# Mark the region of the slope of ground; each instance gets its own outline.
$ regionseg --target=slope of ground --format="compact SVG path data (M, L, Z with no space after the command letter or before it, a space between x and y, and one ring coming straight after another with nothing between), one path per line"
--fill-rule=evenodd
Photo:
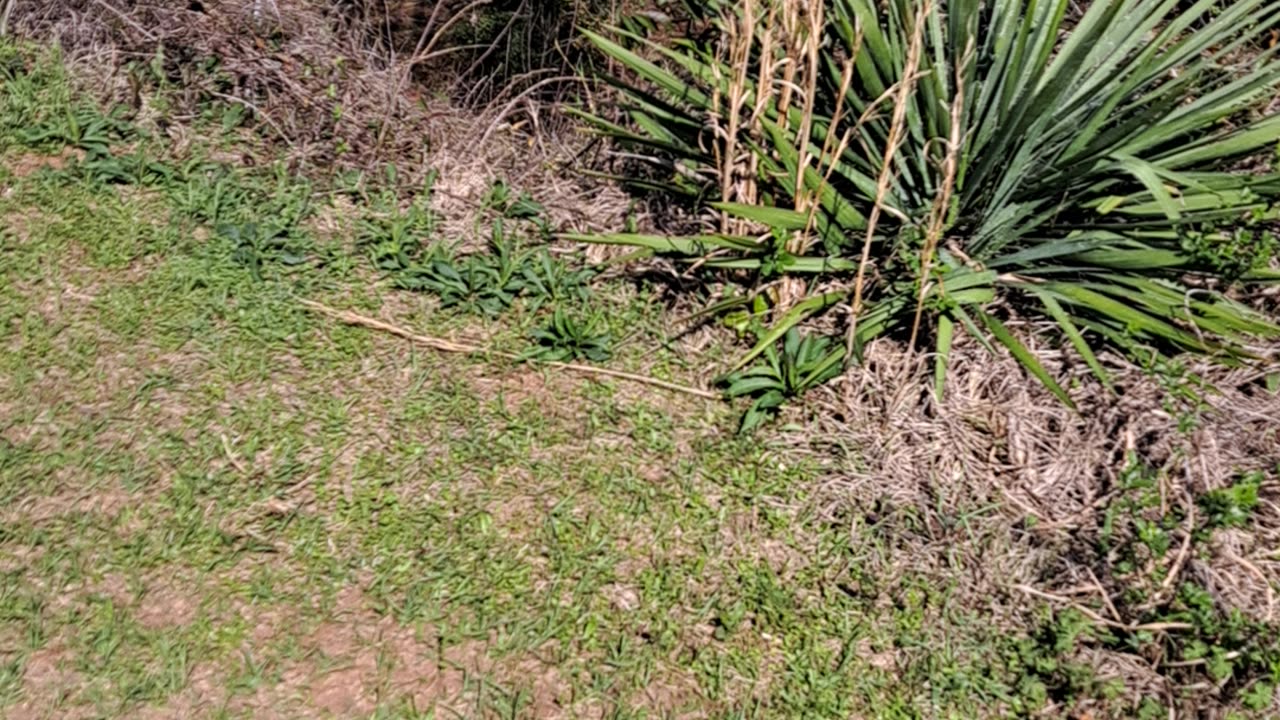
M298 303L302 297L389 316L431 334L510 338L522 331L435 310L435 304L382 287L350 259L350 236L309 232L307 268L246 266L235 239L185 221L169 190L107 184L66 172L61 161L24 151L7 154L0 182L0 516L1 701L6 717L615 717L776 716L918 715L917 707L965 707L1009 691L982 671L987 653L982 624L940 628L923 620L949 612L945 588L909 583L902 597L884 596L862 569L875 540L815 521L806 493L814 471L733 435L733 418L718 404L516 365L441 356L310 313ZM923 646L946 640L950 655L897 666L895 646ZM635 294L617 313L619 322L642 328L655 311Z
M240 156L214 125L208 147L170 147L115 126L67 92L56 69L25 53L0 99L0 711L6 717L1166 717L1176 703L1214 686L1230 692L1230 708L1263 714L1271 708L1280 662L1262 643L1272 628L1253 617L1222 630L1218 614L1168 617L1204 646L1175 645L1177 659L1149 655L1156 624L1090 622L1099 604L1021 593L1003 573L1012 563L1051 568L1042 556L1023 558L1008 549L1026 528L983 524L1006 509L945 498L946 482L932 502L940 513L919 512L877 489L832 513L824 490L831 456L857 466L862 448L800 452L794 443L735 435L735 416L723 403L498 359L442 354L307 311L300 300L316 300L431 334L521 352L548 312L519 303L497 320L393 288L386 276L373 274L367 236L389 210L373 192L320 192L283 169L252 171L207 160ZM692 383L695 360L662 339L657 289L610 281L560 307L600 315L615 337L614 366ZM1217 496L1224 527L1275 502L1273 476L1241 481L1242 496ZM1120 504L1110 516L1118 529L1144 519ZM413 225L393 200L390 226ZM38 142L22 133L33 125L54 130ZM1187 675L1180 685L1158 671L1166 664ZM1098 653L1131 643L1135 654Z

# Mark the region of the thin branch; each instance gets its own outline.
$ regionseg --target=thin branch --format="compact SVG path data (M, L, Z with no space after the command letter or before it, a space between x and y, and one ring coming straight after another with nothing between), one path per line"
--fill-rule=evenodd
M878 180L875 201L869 217L854 286L854 295L851 306L851 316L846 345L846 362L852 362L858 322L862 309L864 285L867 269L870 263L870 252L875 232L893 177L893 161L905 128L908 103L918 78L916 72L921 58L926 21L931 6L931 2L922 2L916 15L914 28L902 77L898 85L890 128Z
M1182 569L1189 557L1189 553L1193 536L1195 532L1196 518L1196 505L1189 492L1186 492L1187 500L1187 515L1184 528L1184 538L1174 562L1161 585L1161 592L1170 590L1180 577Z
M558 76L546 79L532 85L513 98L497 115L490 123L475 147L482 148L488 140L492 133L512 109L519 103L541 87L557 83L572 81L588 84L589 79L578 76Z
M710 391L660 380L652 377L599 367L551 361L535 361L513 353L491 350L480 347L417 334L407 329L349 311L338 310L314 301L299 299L301 304L311 310L348 324L381 331L442 352L495 357L518 361L529 361L548 367L562 369L584 374L604 376L647 385L707 399L718 400L723 396Z
M410 67L415 66L420 63L423 57L429 55L435 46L454 25L470 18L474 10L493 2L493 0L474 0L456 12L453 17L444 22L436 32L432 34L426 45L415 51L414 56L409 60Z
M1016 585L1015 588L1026 594L1044 599L1068 604L1075 609L1096 622L1111 627L1131 632L1147 631L1151 632L1175 630L1184 630L1195 629L1191 623L1172 622L1162 622L1139 624L1128 624L1107 619L1098 613L1067 598L1049 593L1024 585Z
M497 49L505 40L506 36L524 11L527 0L522 0L521 5L511 15L504 27L492 41L487 44L487 49L462 72L458 74L453 82L454 88L483 64Z
M1164 662L1160 664L1161 667L1170 668L1189 667L1193 667L1207 664L1209 658L1196 658L1198 659L1170 662ZM1220 659L1227 660L1234 660L1243 654L1239 651L1231 651L1222 655Z
M116 17L152 42L157 42L157 37L148 31L136 21L128 16L118 9L108 3L104 0L91 0L94 4L99 6L116 16Z
M851 85L857 57L859 55L864 35L860 23L856 29L854 44L850 50L845 69L842 71L840 87L835 108L818 161L819 168L826 162L827 168L817 188L813 194L815 199L809 210L804 233L809 236L814 227L818 210L821 204L820 199L847 148L853 133L861 122L861 118L843 132L833 148L831 143L845 112L845 100ZM808 251L806 246L802 251Z
M1267 613L1265 618L1266 622L1271 622L1274 618L1275 600L1274 591L1270 582L1266 574L1253 563L1229 550L1224 553L1228 560L1232 561L1240 565L1250 572L1253 576L1259 580L1266 593L1267 609Z
M1085 568L1089 575L1097 592L1103 600L1115 621L1121 621L1121 616L1111 598L1109 593L1099 580L1092 569L1087 566Z
M920 285L908 348L914 349L915 347L929 285L929 275L938 245L945 230L958 170L959 158L964 140L963 128L965 93L964 72L973 55L975 41L971 38L955 74L956 90L950 109L950 130L945 158L943 183L935 200L921 253Z

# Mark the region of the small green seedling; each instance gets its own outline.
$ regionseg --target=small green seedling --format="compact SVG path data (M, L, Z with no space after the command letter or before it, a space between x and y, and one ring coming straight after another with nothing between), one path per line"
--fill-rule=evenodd
M726 394L730 397L755 396L755 400L744 415L739 432L746 433L752 431L775 413L787 399L800 396L840 373L845 352L844 346L837 343L834 348L830 337L803 335L794 327L786 332L780 352L776 346L769 346L763 353L764 362L728 376L723 381L727 386Z
M597 314L582 320L575 319L561 309L556 309L547 325L531 334L536 346L525 353L525 357L539 360L563 362L573 360L587 360L593 362L606 362L611 356L612 335L601 329L602 321Z

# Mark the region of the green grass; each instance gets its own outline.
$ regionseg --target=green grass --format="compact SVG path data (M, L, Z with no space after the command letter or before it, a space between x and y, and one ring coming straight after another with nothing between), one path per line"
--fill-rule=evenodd
M9 515L3 540L5 616L13 675L37 652L51 652L81 679L52 714L77 706L116 716L181 696L197 666L211 665L229 708L301 665L316 674L323 663L292 630L342 622L340 595L356 593L359 611L390 619L428 654L482 643L487 664L458 702L466 714L528 713L534 691L516 669L522 661L553 670L568 685L557 697L627 716L647 707L644 688L671 684L670 713L699 708L726 715L841 717L884 693L851 653L856 642L875 636L868 607L837 589L855 539L835 530L810 532L802 508L807 467L781 469L757 448L731 440L695 406L673 413L662 398L635 399L617 388L520 368L503 368L421 354L363 331L325 324L292 303L297 286L256 281L215 244L148 252L150 227L113 237L118 249L150 267L139 279L106 267L67 268L35 257L73 257L94 239L56 225L17 246L18 261L4 279L56 295L64 282L95 289L96 300L69 300L48 326L36 327L35 309L5 303L5 315L22 319L22 332L7 332L1 370L10 380L1 397L18 410L7 422L0 486L11 507L42 508ZM181 577L199 607L177 628L144 628L135 617L168 577ZM66 202L110 203L117 190L70 187ZM511 395L478 389L483 376L509 379ZM19 704L30 689L9 681L4 699ZM288 619L258 639L254 628L276 614ZM352 302L352 287L335 287L327 300ZM403 698L389 697L384 708L394 717ZM776 548L777 558L760 557L760 544Z
M47 174L16 179L0 210L6 220L0 401L6 409L0 456L0 495L9 509L2 538L4 658L0 697L10 708L37 701L41 712L128 716L146 707L174 709L197 691L235 717L274 701L298 715L322 713L325 669L356 664L373 684L397 658L372 635L343 648L346 657L324 657L310 637L356 613L421 655L464 677L435 700L465 715L533 717L555 702L567 716L659 717L697 711L725 717L843 717L900 695L901 717L919 717L917 691L890 671L869 669L857 647L893 647L884 625L927 636L917 617L944 609L946 598L929 594L887 614L839 589L858 569L852 552L866 540L815 522L803 491L814 468L780 465L759 446L734 439L726 409L539 370L435 355L321 319L298 306L298 296L376 311L387 299L350 260L311 264L304 274L267 262L258 274L237 259L236 240L207 230L167 194ZM387 691L357 709L405 718L411 694L383 678ZM485 326L514 348L540 320L517 316ZM439 334L484 321L462 313L426 315L423 331ZM50 688L22 681L32 663L57 666L67 686ZM637 297L613 322L641 322L649 311ZM340 254L303 230L295 240L314 254ZM960 711L981 698L958 692L936 703ZM183 603L171 626L149 603ZM195 678L209 678L214 690L192 690ZM271 696L283 684L294 696Z
M519 300L496 318L461 307L445 310L374 276L362 238L319 234L308 221L327 196L280 173L195 165L143 144L161 173L124 183L74 167L0 176L0 714L21 717L472 717L961 718L1028 714L1050 700L1101 694L1089 671L1066 660L1079 634L1070 617L1045 615L1043 626L1000 636L995 617L960 593L959 582L901 556L910 524L829 523L811 494L821 466L765 441L740 438L729 407L522 365L438 354L306 312L299 297L391 316L430 335L485 335L496 347L519 352L551 312ZM661 326L660 310L644 290L604 285L556 307L598 315L617 339ZM685 371L678 353L619 341L611 363L681 379ZM20 167L44 147L9 146L0 156L0 167ZM271 228L250 239L218 226ZM1243 504L1223 496L1215 507L1234 512ZM385 209L376 202L355 210L372 218Z

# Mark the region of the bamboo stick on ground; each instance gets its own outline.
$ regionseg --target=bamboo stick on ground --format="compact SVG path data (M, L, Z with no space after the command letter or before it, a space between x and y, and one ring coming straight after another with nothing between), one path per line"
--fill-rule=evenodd
M610 377L713 400L721 399L721 395L711 391L670 382L648 376L605 368L564 362L530 360L514 353L503 352L418 334L404 328L373 318L344 310L339 310L311 300L299 299L301 304L311 310L348 324L364 327L388 333L442 352L499 357L511 360L533 362L542 366L568 370L577 373Z

